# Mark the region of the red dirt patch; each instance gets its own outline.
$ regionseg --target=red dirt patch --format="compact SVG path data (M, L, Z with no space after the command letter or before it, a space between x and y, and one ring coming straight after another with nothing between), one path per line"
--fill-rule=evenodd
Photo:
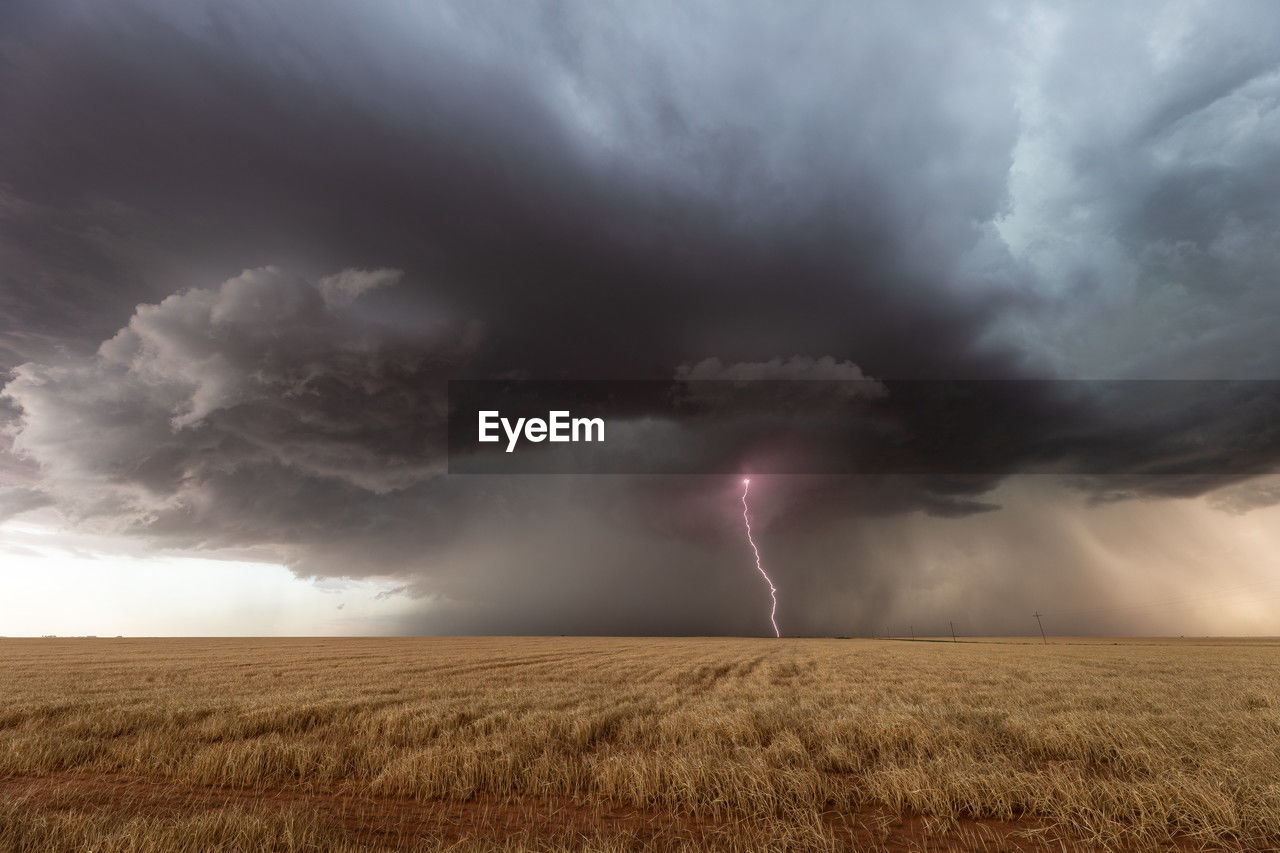
M552 796L448 798L427 800L286 789L247 789L198 785L153 777L71 772L37 777L18 777L0 780L0 797L19 800L30 810L115 810L131 815L176 816L229 807L266 811L300 811L319 816L341 839L376 848L416 847L422 843L484 839L499 844L512 837L593 840L625 839L628 844L660 849L685 846L705 847L728 841L743 830L762 829L761 837L777 837L786 822L631 807L610 802ZM898 852L931 850L994 853L998 851L1054 851L1091 849L1031 821L942 820L900 815L879 807L864 807L852 813L829 811L821 816L826 825L846 849Z

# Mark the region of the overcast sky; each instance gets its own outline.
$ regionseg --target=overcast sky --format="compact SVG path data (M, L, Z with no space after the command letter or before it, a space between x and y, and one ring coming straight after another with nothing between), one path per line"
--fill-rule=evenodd
M629 3L81 2L11 0L0 6L0 512L1 633L768 633L767 601L742 534L738 477L449 477L441 448L448 378L669 378L679 375L967 379L1276 379L1280 356L1280 10L1272 3ZM758 542L777 585L784 634L917 631L1029 632L1037 608L1057 631L1280 634L1280 486L1268 478L1066 480L1017 474L947 483L899 478L772 478L753 484Z

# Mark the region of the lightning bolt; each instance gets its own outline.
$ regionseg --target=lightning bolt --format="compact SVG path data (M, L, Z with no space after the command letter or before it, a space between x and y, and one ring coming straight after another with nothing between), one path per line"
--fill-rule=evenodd
M769 587L772 603L770 618L776 637L781 637L776 620L777 596L776 598L777 589L763 568L758 548L752 536L747 499L749 490L750 478L743 478L744 490L742 494L743 516L748 540L754 553L756 568Z

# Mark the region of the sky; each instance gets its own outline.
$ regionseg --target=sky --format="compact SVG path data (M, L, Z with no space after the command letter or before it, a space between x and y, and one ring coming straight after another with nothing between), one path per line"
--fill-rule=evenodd
M448 380L728 378L918 380L1275 380L1280 359L1280 11L1272 3L732 3L244 2L13 0L0 6L0 595L0 634L769 634L768 603L740 524L740 467L718 476L449 475L445 447ZM778 622L785 634L1033 632L1036 610L1059 633L1280 634L1277 454L1254 455L1248 472L1223 473L1223 453L1153 476L1178 448L1167 436L1204 435L1218 449L1274 436L1273 409L1219 402L1093 445L1107 476L1046 475L1018 456L992 477L770 476L752 480L753 530L779 592ZM1064 420L1092 429L1102 405L1070 400Z

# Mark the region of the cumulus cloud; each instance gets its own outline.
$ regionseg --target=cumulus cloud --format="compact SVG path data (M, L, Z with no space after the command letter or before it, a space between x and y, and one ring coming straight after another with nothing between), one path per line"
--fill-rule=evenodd
M796 355L787 359L777 358L762 362L739 362L725 365L719 358L711 357L692 365L681 365L676 372L676 378L683 381L746 380L819 380L861 382L870 378L864 375L860 367L850 361L837 361L832 355L818 358Z
M789 413L830 416L833 411L843 414L850 413L844 406L848 401L882 398L886 392L884 385L865 375L859 366L850 361L838 361L832 356L815 357L796 355L785 359L778 357L766 361L725 363L714 356L696 363L680 365L675 372L676 396L686 404L692 404L706 415L718 410L722 416L733 418L753 412ZM712 440L722 443L733 431L728 424L720 423L714 429Z
M13 450L40 466L39 490L79 516L123 518L140 531L182 530L215 538L259 515L254 529L285 524L273 536L288 539L287 520L314 501L319 522L326 493L383 496L429 479L443 471L443 424L446 413L445 379L475 351L474 332L421 318L407 326L379 321L348 301L326 302L320 288L276 267L249 270L215 288L187 290L154 305L140 305L127 325L89 357L68 359L56 364L23 364L4 388L4 395L19 411Z
M402 278L403 270L384 268L378 268L369 270L357 269L346 269L334 275L322 277L317 285L327 301L338 303L350 301L373 289L394 284Z

